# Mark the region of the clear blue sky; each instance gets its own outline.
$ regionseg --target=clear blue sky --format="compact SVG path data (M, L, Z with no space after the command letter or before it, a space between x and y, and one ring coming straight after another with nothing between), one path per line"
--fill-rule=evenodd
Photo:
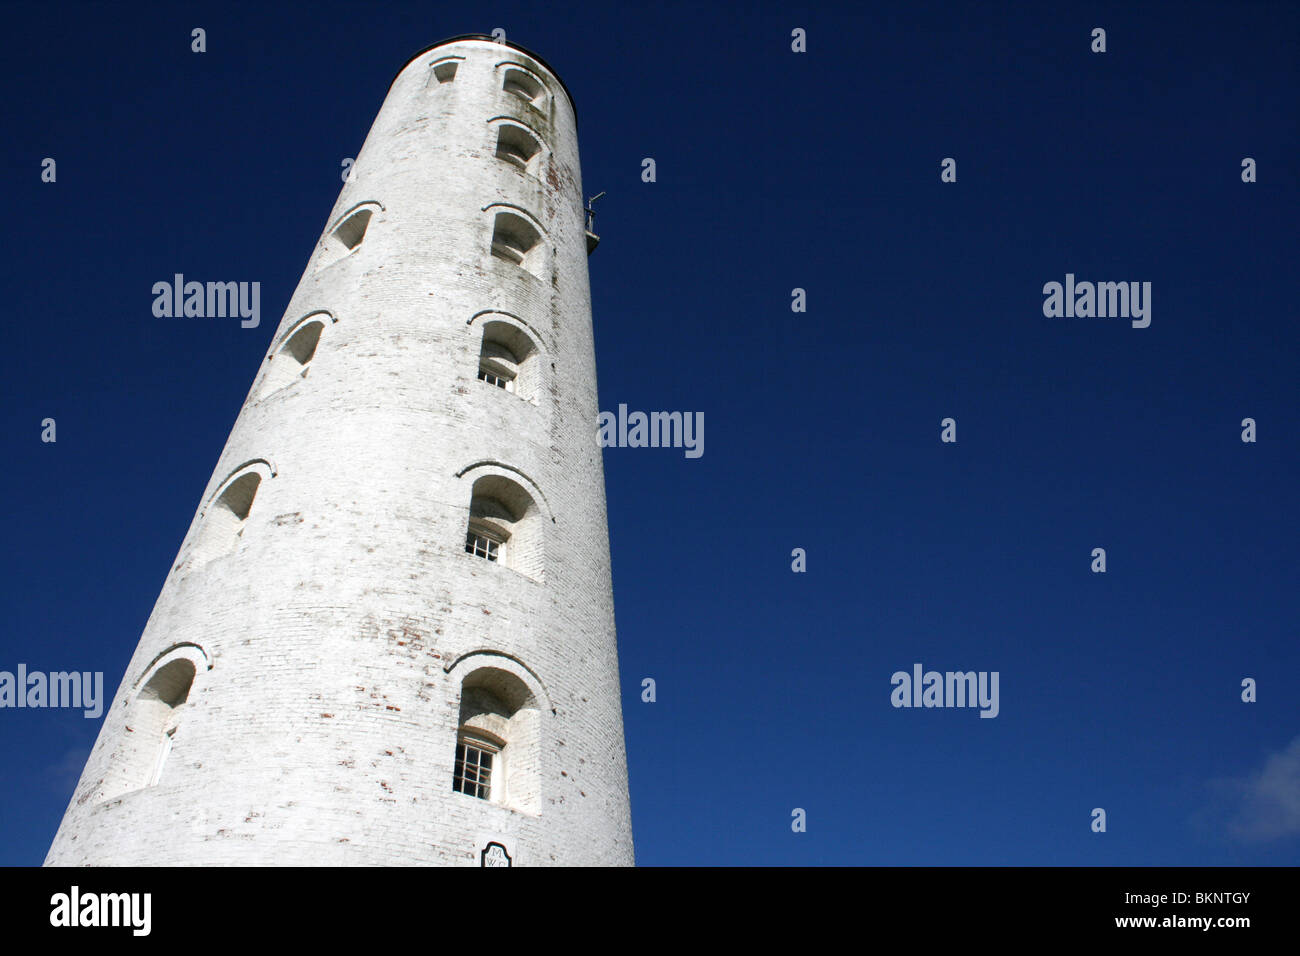
M415 50L449 36L498 28L554 65L576 98L586 194L604 190L591 266L601 407L704 412L705 454L612 447L605 456L634 828L639 863L1095 864L1294 864L1300 861L1300 593L1297 552L1297 83L1300 10L1295 4L742 5L388 4L16 4L5 8L2 166L6 188L0 509L1 670L100 670L115 689L229 430L338 191L341 159L356 155L393 75ZM0 710L0 863L40 863L100 724L72 711ZM151 285L174 275L262 282L263 324L153 317ZM1000 713L890 707L891 675L919 661L928 669L1000 672ZM1066 277L1152 282L1152 323L1043 317L1043 284ZM939 421L957 419L958 443L939 442ZM1092 548L1107 549L1107 574L1089 572ZM940 183L942 158L957 159L958 183ZM57 444L40 443L42 418L57 419ZM1091 808L1107 809L1107 833L1089 831ZM1095 26L1107 29L1108 53L1088 51ZM206 28L208 53L189 52L194 26ZM807 54L790 52L792 28L807 29ZM1258 703L1240 701L1242 678L1258 680ZM1258 443L1240 441L1242 418L1258 421ZM641 678L657 680L657 702L640 702ZM39 181L45 156L57 159L57 183ZM1240 181L1245 156L1258 161L1258 183ZM807 313L790 311L792 288L807 290ZM790 571L794 547L807 549L807 573ZM643 158L657 160L657 183L641 182ZM791 832L794 807L807 810L807 833Z

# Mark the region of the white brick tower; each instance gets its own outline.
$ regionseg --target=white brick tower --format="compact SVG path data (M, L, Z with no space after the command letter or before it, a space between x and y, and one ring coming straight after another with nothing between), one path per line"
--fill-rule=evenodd
M575 111L564 84L540 58L514 45L475 35L446 41L415 55L395 78L249 392L110 709L46 860L47 865L305 864L608 865L633 863L602 464L596 437L597 396L587 257Z

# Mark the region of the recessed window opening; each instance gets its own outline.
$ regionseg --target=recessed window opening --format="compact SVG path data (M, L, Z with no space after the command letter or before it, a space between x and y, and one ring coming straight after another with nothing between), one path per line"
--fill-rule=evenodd
M527 73L519 69L512 68L506 70L503 80L503 90L519 98L532 105L538 105L544 93L544 88L539 81Z
M513 352L502 344L485 338L482 345L478 375L478 379L509 392L515 392L515 383L519 370L520 362Z
M336 228L333 234L334 238L349 251L355 250L361 243L364 238L373 211L367 208L359 210L350 216Z
M459 65L459 60L455 59L449 59L432 64L432 71L438 85L453 82Z
M522 217L510 212L499 212L495 216L491 250L493 256L522 267L534 273L539 264L539 257L542 250L540 233L532 224Z
M265 375L258 397L263 397L292 383L306 374L310 363L314 357L325 325L323 321L314 320L305 323L290 335L271 359L270 366Z
M520 127L503 123L498 130L496 157L503 160L520 169L527 171L532 161L541 152L541 146L532 136Z
M520 678L500 668L484 667L467 674L461 686L460 718L456 736L453 789L457 792L517 811L534 814L540 812L540 714L536 699Z
M256 471L248 471L229 483L221 493L205 510L192 547L192 564L197 567L233 552L242 536L245 525L262 480L262 475Z
M247 518L261 481L261 476L255 473L250 473L242 476L230 484L218 499L213 510L218 515L228 514L241 525Z
M375 213L382 208L375 202L366 202L353 208L322 240L322 249L316 266L317 270L325 268L359 250L368 234L368 228Z
M484 320L478 370L478 379L515 394L535 405L541 389L542 364L538 346L529 334L514 324L500 319Z
M472 489L464 549L467 554L494 562L538 581L543 577L544 528L541 513L530 495L514 481L499 475L486 475L476 480Z
M134 684L123 708L113 707L106 719L106 729L112 725L119 732L111 744L110 759L92 789L79 798L79 803L91 798L100 803L152 787L177 781L186 768L183 760L178 762L183 753L184 724L191 719L187 716L195 705L197 686L206 655L193 644L177 647L156 659Z
M197 669L192 661L182 658L170 662L158 670L132 701L127 720L131 739L123 755L127 765L117 788L120 793L158 785L164 778L184 709L190 695Z

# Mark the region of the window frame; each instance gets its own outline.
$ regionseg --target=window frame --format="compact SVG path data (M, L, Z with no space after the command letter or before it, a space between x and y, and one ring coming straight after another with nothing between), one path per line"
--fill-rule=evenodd
M483 731L462 727L458 732L453 767L453 791L471 798L499 804L502 787L496 786L497 782L503 780L503 766L505 743L492 740ZM467 779L464 770L467 765L466 757L471 749L490 758L486 784L482 780L482 760L478 760L474 765L476 777L472 782L475 792L471 793L464 789ZM477 793L478 789L486 789L484 794Z
M485 382L490 385L512 394L515 392L515 374L481 361L477 376L477 380Z
M472 518L467 526L464 552L475 557L507 568L507 549L509 534L477 518ZM480 554L478 550L478 541L473 539L480 539L496 545L495 549L485 548L486 553Z

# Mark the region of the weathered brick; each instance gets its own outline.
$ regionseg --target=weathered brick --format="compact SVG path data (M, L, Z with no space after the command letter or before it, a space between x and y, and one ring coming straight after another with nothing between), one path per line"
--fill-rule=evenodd
M418 55L395 79L243 406L116 695L46 860L47 864L476 864L486 839L500 839L519 865L630 864L633 860L601 455L595 439L597 394L575 115L567 93L547 67L516 47L475 39L449 42ZM515 768L537 780L539 813L524 813L451 791L465 655L480 651L538 691L537 767ZM486 472L507 476L538 496L542 573L533 577L464 553L472 481ZM159 783L141 788L128 742L128 706L167 655L186 655L198 670ZM538 339L536 403L476 379L485 310L504 313ZM212 500L234 472L259 459L265 475L232 549L204 563L194 549ZM542 224L545 267L538 277L489 254L495 202L521 208ZM263 387L282 337L318 309L330 314L307 372L268 394ZM496 118L510 117L534 130L546 149L532 173L496 157ZM365 201L377 204L360 247L334 261L329 233L347 212ZM541 110L504 90L501 63L521 64L546 86ZM440 84L430 67L448 56L461 57L453 81Z

